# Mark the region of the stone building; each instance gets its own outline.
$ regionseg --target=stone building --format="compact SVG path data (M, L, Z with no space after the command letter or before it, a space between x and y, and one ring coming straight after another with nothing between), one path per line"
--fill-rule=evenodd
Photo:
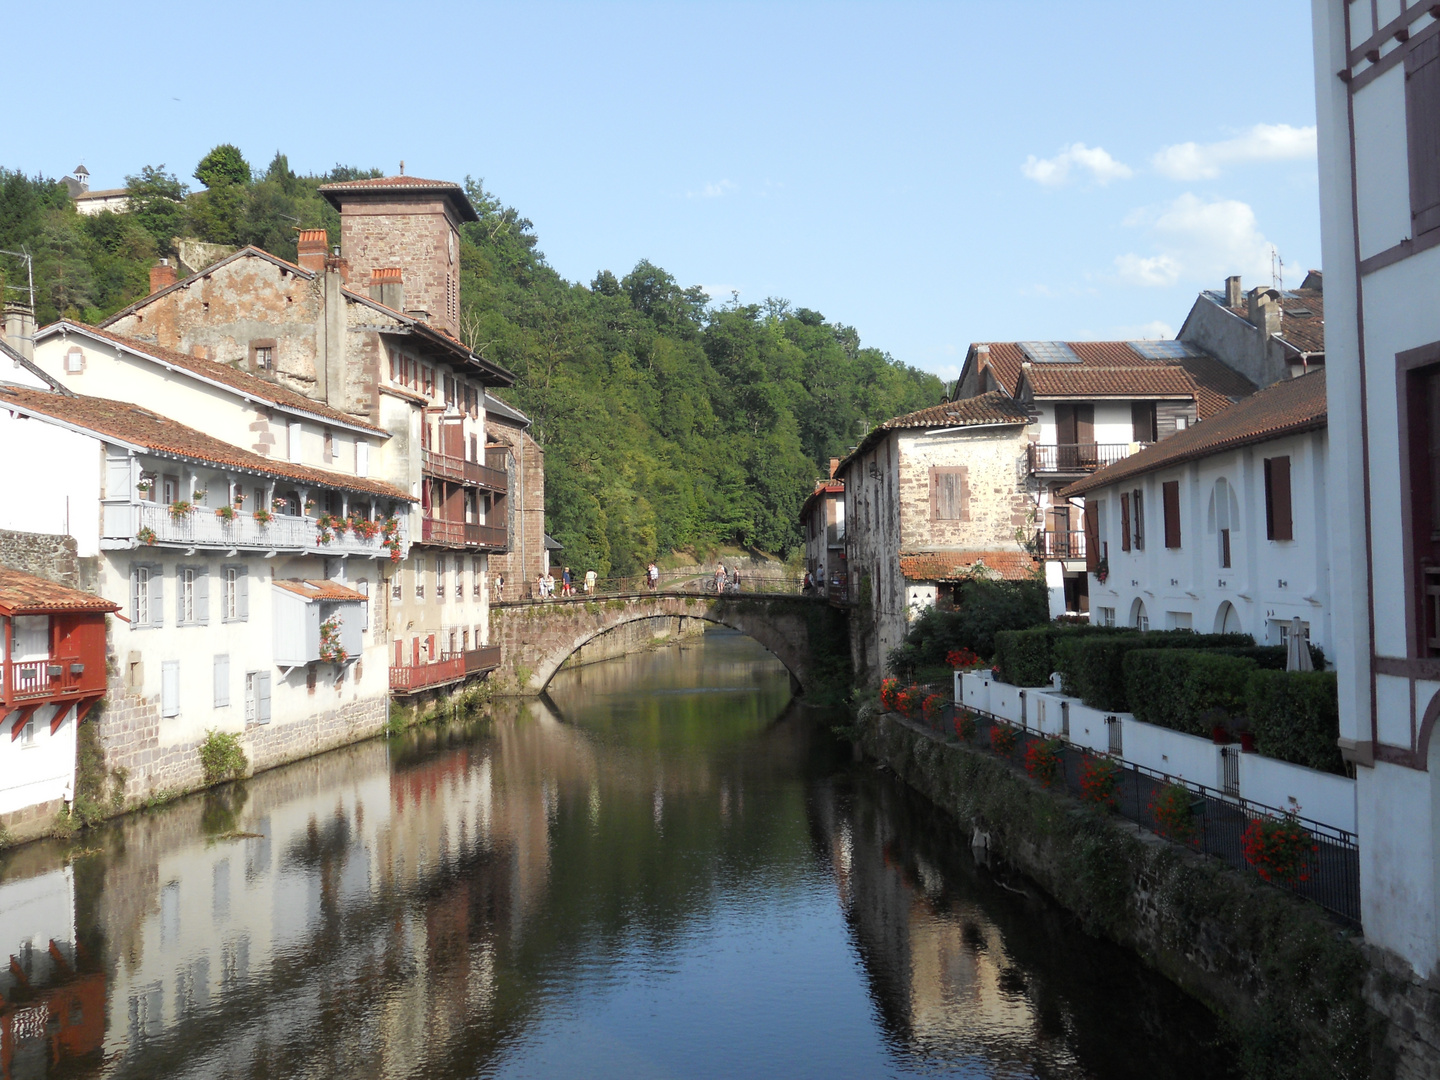
M845 556L850 582L849 597L858 614L851 638L856 669L861 679L881 673L889 654L903 639L910 621L922 608L947 599L957 583L978 575L1023 578L1037 566L1022 544L1032 501L1024 482L1030 415L1022 405L1004 393L993 391L893 418L874 428L838 466L835 477L844 483Z
M828 479L820 480L802 506L800 515L805 545L805 566L817 589L838 603L848 600L848 578L845 548L845 516L844 483L835 477L840 459L831 459Z
M507 498L509 549L489 555L491 581L503 578L506 586L500 600L514 600L528 595L538 577L548 569L545 509L545 475L544 450L530 434L531 421L516 408L487 393L485 400L487 462L493 466L505 469L509 486Z
M1287 290L1260 285L1245 292L1239 275L1227 277L1223 290L1202 290L1177 335L1177 339L1188 342L1221 360L1260 387L1298 376L1325 364L1323 275L1311 270L1297 290Z

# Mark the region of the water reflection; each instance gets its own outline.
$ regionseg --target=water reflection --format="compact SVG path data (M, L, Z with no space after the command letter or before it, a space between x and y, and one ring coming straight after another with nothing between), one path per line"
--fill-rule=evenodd
M745 638L709 634L703 642L561 672L545 700L506 704L481 723L418 730L403 740L368 743L277 770L238 787L132 818L86 838L87 851L30 845L0 864L0 958L13 954L0 985L0 1077L89 1076L861 1076L890 1075L1169 1077L1167 1062L1185 1061L1187 1077L1219 1074L1205 1016L1122 954L1082 940L1048 904L999 885L910 794L870 766L853 766L827 734L827 721L790 704L786 671Z

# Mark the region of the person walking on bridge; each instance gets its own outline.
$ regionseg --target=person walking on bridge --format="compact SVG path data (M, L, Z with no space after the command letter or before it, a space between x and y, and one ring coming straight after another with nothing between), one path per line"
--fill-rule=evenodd
M594 592L597 580L597 574L595 570L591 569L586 572L584 576L584 593L589 594Z
M647 577L649 589L653 592L657 590L658 586L659 570L657 564L652 560L647 567Z

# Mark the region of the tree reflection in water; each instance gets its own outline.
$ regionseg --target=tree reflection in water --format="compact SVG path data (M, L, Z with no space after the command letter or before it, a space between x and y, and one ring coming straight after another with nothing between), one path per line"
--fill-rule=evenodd
M91 854L32 844L0 864L0 944L17 962L0 980L0 1076L826 1076L927 1075L1163 1078L1220 1074L1212 1026L1202 1011L1121 952L1087 940L1021 882L1008 889L975 863L948 823L874 766L854 765L827 733L833 719L791 703L785 669L746 638L714 632L701 641L560 672L545 699L499 703L488 716L333 752L109 826L80 840Z

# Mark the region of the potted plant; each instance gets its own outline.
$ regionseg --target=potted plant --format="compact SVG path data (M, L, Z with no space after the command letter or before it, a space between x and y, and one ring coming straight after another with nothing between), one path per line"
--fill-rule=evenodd
M332 529L334 528L336 519L332 515L326 514L321 514L315 520L317 531L317 546L329 544L333 537Z
M1018 735L1015 729L1006 723L995 723L990 730L990 737L992 748L995 752L1007 757L1013 753L1018 741Z
M341 621L338 615L332 615L320 623L320 645L319 652L320 660L324 662L345 663L348 654L341 644L340 633Z
M227 524L233 521L236 513L235 508L229 505L218 507L215 511L216 516Z
M1311 857L1319 852L1314 835L1299 822L1296 811L1290 811L1280 818L1257 818L1248 825L1242 838L1242 849L1245 858L1263 880L1292 887L1309 879L1311 872Z
M154 489L154 477L142 474L136 485L137 491L143 495L148 493Z
M1170 783L1157 787L1152 794L1148 807L1157 832L1161 835L1178 842L1193 846L1199 838L1199 824L1196 803L1200 802L1188 788L1176 783Z
M272 498L272 510L277 513L283 513L286 509L287 503L285 499L281 497Z
M1082 799L1103 808L1114 809L1117 804L1117 792L1120 776L1120 768L1114 761L1103 757L1086 756L1082 765L1081 788Z
M1025 766L1027 773L1044 787L1051 787L1060 776L1063 763L1063 742L1059 739L1033 740L1027 747L1025 753Z
M208 488L200 488L193 492L192 500L195 505L200 505L204 503L208 496Z
M398 519L392 515L385 520L381 527L382 539L382 545L389 550L391 562L398 562L401 558L401 542L398 534L399 530Z
M933 693L924 698L921 704L922 715L927 722L933 725L940 717L945 704L945 699L941 694Z
M1103 557L1099 560L1095 572L1096 581L1102 584L1106 582L1109 574L1108 557Z
M157 538L154 530L148 527L141 527L137 532L136 537L139 544L148 546L154 544Z
M958 709L955 714L953 723L956 736L960 739L966 741L973 739L977 729L975 713L967 709Z
M256 509L252 514L254 520L262 527L267 526L271 521L273 516L270 512L263 509Z
M176 521L182 520L185 516L189 514L193 508L191 502L184 500L179 500L169 505L169 513L172 519Z

